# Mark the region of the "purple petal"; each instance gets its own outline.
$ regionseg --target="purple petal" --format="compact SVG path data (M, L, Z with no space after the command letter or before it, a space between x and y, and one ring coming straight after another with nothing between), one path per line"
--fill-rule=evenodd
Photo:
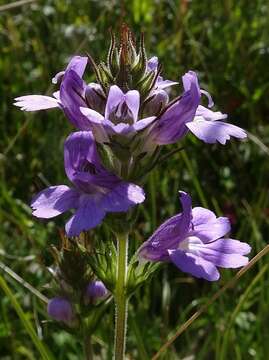
M80 110L82 114L86 116L89 120L89 121L94 123L95 124L101 124L104 119L104 116L94 110L91 109L87 107L80 107Z
M86 68L88 60L87 57L75 56L70 60L70 61L65 71L72 70L77 73L78 77L82 77Z
M104 117L100 114L94 110L88 108L82 107L80 107L80 110L83 115L87 117L87 118L91 124L91 128L94 135L95 140L100 143L109 142L109 139L106 132L104 128L105 123L104 122Z
M52 79L52 83L56 85L56 84L60 84L62 80L65 73L65 71L61 71L57 73Z
M227 254L231 254L233 253L243 255L249 254L251 251L251 247L246 243L233 239L223 238L225 239L220 239L207 244L207 248L214 250L220 251Z
M139 110L140 98L139 92L135 90L130 90L132 91L128 91L125 95L125 101L127 105L133 116L133 118L134 124L137 120Z
M163 77L159 76L156 83L156 88L161 90L171 86L179 84L176 82L168 80L163 80ZM158 65L158 58L155 56L154 56L150 58L147 63L147 70L150 71L157 71Z
M182 206L183 210L182 214L177 215L172 217L163 223L144 244L140 247L139 252L140 256L153 261L164 261L168 260L168 255L167 250L177 248L179 244L186 236L188 232L192 215L191 214L191 199L189 195L184 192L180 192L180 199Z
M99 298L103 298L107 296L108 295L108 291L103 282L98 280L96 281L91 281L88 285L86 289L86 296L90 301L91 299L95 300Z
M245 131L239 127L226 123L219 121L206 121L201 118L200 119L192 122L188 122L186 125L193 134L201 140L207 143L214 143L218 142L225 146L226 141L229 140L231 136L236 138L243 139L247 137L247 135Z
M158 64L158 58L155 56L154 56L150 58L147 63L148 70L153 71L157 70Z
M42 191L35 196L31 204L33 211L33 215L40 218L51 218L63 213L70 209L77 207L78 203L79 194L76 189L72 189L67 186L63 185L57 186L52 186Z
M130 125L125 123L120 123L115 125L111 122L109 121L105 121L105 126L108 130L112 130L113 133L120 135L126 135L131 132L134 132L133 126Z
M105 110L105 118L108 119L110 114L124 98L124 94L120 88L116 85L114 85L110 87L110 88L107 100L107 102Z
M65 73L60 89L60 98L62 107L64 112L72 124L79 129L84 130L90 130L90 123L84 115L80 112L80 107L87 107L87 105L84 98L85 94L86 84L78 74L71 69Z
M181 238L183 238L187 235L190 225L192 217L192 201L190 195L182 191L179 192L180 196L180 200L182 207L183 211L182 212L182 218L181 216L180 222L178 226L180 233Z
M142 188L134 184L122 182L111 191L103 197L102 205L106 211L113 212L119 212L126 211L132 206L142 203L145 199L145 194Z
M15 101L14 105L21 108L21 110L26 111L32 111L45 110L47 109L59 107L59 102L55 99L51 97L47 96L39 95L25 95L27 96L23 96L15 98L16 103Z
M156 118L155 116L151 116L153 117L148 117L140 120L136 122L133 126L133 127L135 131L139 131L142 130L150 125Z
M225 217L220 217L215 219L209 220L204 223L200 223L194 226L193 230L189 232L189 236L195 236L202 240L202 241L206 243L220 238L227 234L230 230L231 228L229 219ZM196 220L194 216L196 215L194 213L193 216L193 224L195 224Z
M196 112L195 117L203 117L204 120L213 121L225 119L227 118L227 114L224 114L220 112L219 111L215 112L201 105L199 105Z
M107 134L111 134L111 135L115 134L122 135L128 135L136 133L138 131L142 130L148 126L154 121L156 117L147 117L149 118L145 118L138 121L132 125L131 125L124 123L114 124L110 121L105 119L102 123L103 126L106 130Z
M60 84L65 74L68 70L72 70L76 72L79 77L82 77L86 68L87 64L87 57L74 56L70 61L65 70L66 71L61 71L56 74L52 79L52 83L55 84Z
M215 281L219 279L220 275L215 265L208 261L200 257L190 253L185 253L180 250L171 250L169 252L170 260L182 271L190 274L198 278L202 278L211 281Z
M142 244L138 251L140 257L153 261L168 261L169 259L167 250L170 248L177 248L178 244L180 240L178 226L182 218L182 214L179 214L170 218L160 225L148 240Z
M212 98L210 94L210 93L205 90L201 90L203 89L200 90L201 94L204 94L208 99L208 107L210 108L214 106L214 103Z
M249 253L251 249L249 245L245 243L242 243L239 241L227 239L221 239L205 245L199 246L199 254L204 260L212 262L214 265L225 268L236 268L244 266L248 263L248 258L242 255L242 251L244 255L245 254Z
M175 142L184 136L187 132L186 123L191 122L194 118L196 111L200 101L200 92L197 78L195 73L189 72L183 76L185 91L181 99L167 109L163 115L157 120L152 129L149 135L149 137L153 139L153 141L159 145L169 144Z
M70 218L66 224L65 228L67 235L71 237L74 236L78 236L82 231L86 231L95 227L100 224L103 219L105 215L105 210L100 204L100 199L93 195L82 195L80 199L80 204L74 215Z
M200 88L197 75L194 71L189 71L183 75L182 78L183 86L185 91L189 91L193 86L196 90L198 96L199 93L199 100L201 96L200 92Z
M159 145L163 145L173 143L180 139L187 133L187 129L185 126L185 120L190 121L192 120L195 112L189 107L190 101L189 94L182 97L183 98L169 108L154 124L149 136L155 143Z
M138 258L141 259L145 259L151 261L156 262L160 261L165 262L169 261L169 256L166 248L156 247L158 246L153 246L150 242L146 241L146 242L142 244L140 248L138 250Z
M156 86L159 90L162 90L166 88L170 87L174 85L178 85L178 82L173 81L169 80L163 80L162 77L158 77L161 79L157 79Z
M192 209L192 217L193 215L192 221L192 225L195 227L199 225L202 225L216 220L216 215L211 211L207 209L200 207L196 207Z
M70 325L74 319L74 314L73 310L72 305L69 300L66 299L61 297L57 297L50 299L47 306L47 311L49 316L58 321L62 321L68 325Z
M59 103L60 105L60 91L55 91L54 93L53 91L53 96Z
M102 166L96 147L95 141L91 132L81 131L72 134L66 139L64 150L65 168L68 178L83 192L90 193L105 194L120 183L120 179L113 174L109 172Z
M98 166L100 165L100 162L92 132L88 131L82 131L73 133L66 139L64 147L64 160L66 173L70 181L74 181L77 172L79 171L84 172L83 166L85 166L87 161L92 164Z

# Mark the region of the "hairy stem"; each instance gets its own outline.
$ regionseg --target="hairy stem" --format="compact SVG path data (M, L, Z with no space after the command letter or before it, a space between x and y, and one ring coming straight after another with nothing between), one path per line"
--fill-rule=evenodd
M128 300L126 294L126 282L127 268L128 246L128 234L117 234L117 280L115 292L115 331L114 354L114 360L124 360L125 354L126 334L127 318L127 314Z

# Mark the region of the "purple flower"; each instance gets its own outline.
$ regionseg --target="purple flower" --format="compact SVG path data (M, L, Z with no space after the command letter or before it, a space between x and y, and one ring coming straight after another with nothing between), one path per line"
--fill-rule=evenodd
M69 63L65 71L59 72L51 81L56 84L60 83L60 91L55 92L52 97L40 95L29 95L16 98L14 105L19 107L23 110L28 111L46 110L52 108L58 108L62 109L69 120L75 127L81 130L91 130L91 125L85 116L82 115L79 109L81 107L89 106L93 109L99 111L104 111L105 97L100 85L95 83L86 84L82 78L87 64L87 57L74 56Z
M229 124L219 120L225 119L228 116L219 112L214 112L201 105L200 106L201 94L205 94L209 99L209 108L214 105L210 95L205 91L200 89L196 72L190 71L182 77L184 89L184 93L180 99L170 106L168 106L167 110L153 123L152 128L148 136L148 141L160 145L174 143L186 135L189 130L197 137L207 143L214 143L218 142L224 145L231 136L241 139L245 138L247 136L244 130L234 125Z
M52 186L42 191L36 195L32 202L33 215L40 218L52 218L65 212L71 209L75 209L74 213L66 224L66 232L68 236L75 236L100 224L107 212L125 212L131 207L144 201L145 197L143 189L134 184L123 181L118 177L106 170L103 166L98 155L93 135L90 131L73 132L65 141L64 154L65 170L69 180L75 185L72 188L65 185Z
M105 286L103 282L99 280L97 280L89 283L86 289L86 297L90 300L94 300L106 297L108 295L108 291Z
M228 218L222 217L217 218L213 212L204 208L196 207L192 209L191 204L191 197L184 192L180 192L180 200L183 208L183 212L169 219L160 226L147 241L143 244L139 250L139 256L151 261L158 261L173 262L181 271L189 273L194 276L199 278L203 278L210 281L214 281L218 280L220 275L216 267L231 268L237 268L248 264L248 259L245 255L252 251L249 245L240 241L228 238L223 238L230 230L230 223Z
M110 86L110 88L105 108L105 112L104 116L90 108L81 106L80 110L83 115L86 116L89 122L94 128L93 133L97 130L101 133L105 133L109 135L113 135L117 134L126 135L132 134L150 125L155 118L155 116L149 117L139 120L138 117L140 102L140 97L139 92L135 90L131 90L125 93L116 85Z
M50 299L47 306L47 311L49 316L58 321L60 321L65 323L70 326L73 322L75 317L72 307L71 303L66 299L61 297L57 297Z
M163 78L162 76L158 76L154 89L161 90L177 84L179 83L169 80L163 80ZM149 71L153 71L157 72L158 66L158 58L155 56L154 56L150 58L147 63L147 70Z

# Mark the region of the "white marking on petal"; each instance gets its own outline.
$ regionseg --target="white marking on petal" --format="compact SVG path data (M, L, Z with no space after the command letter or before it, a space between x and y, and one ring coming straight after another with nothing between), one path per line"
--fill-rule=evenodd
M189 252L194 254L197 255L199 248L203 243L198 237L194 236L189 236L179 243L178 248L179 249L185 252Z

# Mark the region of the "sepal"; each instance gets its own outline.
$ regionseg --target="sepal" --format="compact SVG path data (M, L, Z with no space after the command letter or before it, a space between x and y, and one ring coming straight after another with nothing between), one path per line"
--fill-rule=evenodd
M133 181L139 184L145 183L144 182L149 173L158 165L159 165L160 154L161 150L160 147L156 147L154 151L150 153L146 152L140 152L136 157L132 168L129 174L129 178Z
M116 48L116 43L115 34L111 31L110 30L111 40L110 45L107 57L107 66L109 69L111 73L114 78L116 77L119 71L119 56L118 52Z
M82 311L83 320L85 328L87 335L93 334L95 332L99 325L107 309L110 305L112 300L112 296L111 296L99 303L93 307L89 307L89 306L85 307L84 311Z
M115 273L117 261L116 256L116 250L114 245L112 241L108 241L104 242L99 242L92 254L88 257L88 261L93 271L97 278L103 282L108 290L113 293L116 281L116 273Z
M141 286L152 277L155 272L160 268L160 262L150 262L139 259L138 259L136 253L131 260L128 268L127 281L127 285L126 292L128 297L129 297Z
M147 67L147 57L145 48L144 43L144 34L142 33L140 38L139 51L135 61L132 68L133 77L133 81L135 85L140 79L144 77Z
M97 147L99 156L101 157L102 163L107 170L112 172L116 174L120 174L121 166L120 160L116 157L114 153L110 144L111 143L97 143Z

